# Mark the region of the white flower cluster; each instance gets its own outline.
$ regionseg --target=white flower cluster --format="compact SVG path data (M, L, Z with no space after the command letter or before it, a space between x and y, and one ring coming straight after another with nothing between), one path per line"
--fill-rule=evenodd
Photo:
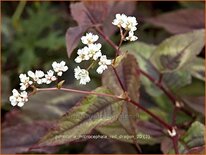
M78 49L77 53L78 55L75 60L76 63L80 63L85 60L89 60L91 59L95 61L99 60L98 64L99 66L96 71L97 71L98 74L102 74L105 69L107 69L107 65L111 65L112 61L107 59L106 55L102 55L101 50L102 45L99 43L95 43L99 38L99 36L91 33L87 33L86 35L81 37L81 39L82 43L86 45L84 48L80 49ZM74 70L76 80L80 80L80 84L86 85L85 84L89 82L90 82L89 72L85 69L81 69L78 65Z
M28 71L27 74L21 74L19 75L20 81L20 90L22 90L23 91L19 93L16 89L13 89L12 92L13 93L11 97L10 95L9 101L10 100L12 106L17 106L21 107L25 104L24 103L28 101L28 94L25 90L29 87L36 84L49 84L52 82L57 80L57 78L55 75L56 72L57 76L62 76L63 72L67 71L68 69L68 67L64 65L67 64L63 61L59 62L61 63L53 62L53 65L52 63L53 70L50 70L45 74L43 71L39 70L34 71L36 72Z
M138 30L137 29L136 27L138 24L135 17L129 16L124 15L126 14L116 14L116 18L113 20L112 24L124 29L127 31L129 31L129 35L125 38L125 40L134 41L138 39L139 38L134 35L134 31Z

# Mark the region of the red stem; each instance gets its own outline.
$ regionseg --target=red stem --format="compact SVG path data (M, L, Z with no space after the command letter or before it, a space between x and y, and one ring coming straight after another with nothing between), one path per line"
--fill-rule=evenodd
M173 137L172 138L173 144L175 152L175 154L179 154L178 145L178 135L177 135Z
M63 88L57 89L59 88L38 88L36 89L37 93L39 91L50 91L59 90L66 91L70 92L83 94L87 94L91 95L92 93L92 95L103 96L110 97L118 99L124 99L122 97L116 96L111 94L99 93L91 91L76 90L75 89Z
M162 90L170 99L173 103L175 105L176 100L174 96L166 90L162 84L157 82L156 81L156 80L144 71L141 69L139 69L141 73L145 76L151 81L157 85L161 90L162 88ZM98 27L95 27L95 30L109 43L115 50L119 52L118 48L119 47L115 45Z
M91 94L95 95L100 96L112 97L117 99L124 100L131 103L135 105L141 109L154 118L158 121L167 129L172 131L172 127L157 116L148 110L146 109L138 103L134 101L127 98L126 99L121 97L110 94L98 93L91 91L75 90L76 89L63 88L57 89L59 88L37 88L36 90L37 92L42 91L53 91L60 90L70 92L76 93L87 94Z
M105 35L104 34L98 27L94 27L95 30L102 36L103 36L103 37L105 40L106 41L116 50L118 55L120 54L120 52L117 45L113 44L115 43L109 39L110 38Z
M162 84L161 82L162 80L162 76L161 74L158 83L155 79L145 72L143 70L139 69L140 73L144 75L146 77L157 86L165 93L172 102L175 107L174 107L175 109L174 110L176 111L176 97L168 91L166 89ZM161 119L152 113L148 110L143 107L139 104L131 100L129 102L137 106L144 111L150 115L157 120L169 130L172 131L172 126L169 125ZM112 46L116 51L116 55L120 53L119 46L117 49L117 46L103 33L100 29L96 28L94 29ZM175 153L178 154L178 133L176 136L172 137L171 137L173 142ZM121 81L119 80L117 72L114 70L115 73L120 84L121 86ZM175 112L173 115L174 123L175 125L176 116ZM186 111L187 110L183 110L185 113L189 113L184 111ZM123 86L122 88L124 88ZM182 110L182 108L180 109ZM173 126L173 123L172 124Z
M132 100L125 100L133 104L144 111L145 112L154 118L167 129L171 131L172 131L172 127L164 121L154 114L148 110L143 107L143 106L136 102Z
M174 96L170 93L168 93L170 92L166 90L166 89L162 84L162 83L156 81L156 79L155 79L144 71L140 69L139 68L140 73L146 77L153 83L161 89L168 97L172 102L174 106L176 101L176 100Z
M163 74L161 73L160 72L159 79L158 83L161 83L163 78Z
M126 90L124 87L123 83L121 81L120 77L119 77L117 72L115 68L115 67L112 66L114 72L119 83L123 91L125 92Z
M168 91L162 84L163 83L156 82L156 80L144 71L140 69L139 68L140 73L146 77L153 83L163 91L172 102L175 107L176 105L176 99L174 95L173 97L173 94ZM185 109L182 107L179 108L179 109L189 116L193 116L193 114L189 111Z

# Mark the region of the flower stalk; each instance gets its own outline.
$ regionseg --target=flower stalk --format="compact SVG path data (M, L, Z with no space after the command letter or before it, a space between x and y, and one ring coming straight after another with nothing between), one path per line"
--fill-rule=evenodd
M140 69L136 72L139 72L147 78L164 92L172 102L174 106L175 110L176 108L176 98L168 91L166 89L162 84L162 75L160 75L160 77L158 81L157 81L151 76L141 69L139 68ZM151 116L155 119L166 128L170 131L172 132L173 126L173 122L172 125L170 125L165 122L157 116L152 113L151 112L135 102L130 100L129 102L135 105ZM114 43L110 43L113 42L99 29L95 27L95 29L105 40L106 41L115 49L116 53L116 55L120 55L118 54L121 53L120 48L121 45L117 47ZM171 137L171 138L173 142L175 153L177 154L179 153L178 148L178 134L175 135L177 136ZM189 114L191 113L182 108L179 109L181 110L187 114ZM116 76L121 86L121 81L119 79L117 74L114 69L114 71ZM176 114L174 114L173 117L174 119L176 116ZM122 36L121 39L122 41ZM121 87L123 88L122 85ZM121 41L120 42L121 44ZM174 121L175 123L175 120Z
M121 100L124 100L138 107L149 115L155 119L167 129L172 131L173 128L163 120L145 108L138 103L134 101L127 97L125 98L121 96L112 95L112 94L99 93L92 91L86 91L73 89L67 88L61 87L63 88L57 89L59 88L36 88L36 92L47 91L55 91L60 90L73 93L85 94L90 95L94 95L106 97L110 97Z

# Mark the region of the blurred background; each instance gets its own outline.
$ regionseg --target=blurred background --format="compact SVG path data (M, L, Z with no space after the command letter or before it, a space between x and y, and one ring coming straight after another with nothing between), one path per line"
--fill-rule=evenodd
M21 147L16 147L17 139L16 141L9 136L10 127L14 126L19 129L18 124L24 122L31 122L31 120L53 120L59 117L82 96L76 95L71 95L59 93L50 94L44 93L33 98L29 106L24 109L13 108L9 103L8 99L13 88L19 88L19 82L18 75L21 73L25 73L29 70L35 70L39 69L44 70L49 70L53 61L58 61L65 60L70 70L61 78L66 80L66 85L73 87L79 87L79 86L73 76L73 70L76 65L73 60L76 56L75 51L69 60L66 50L65 34L68 28L76 25L77 23L72 19L70 9L70 2L57 1L49 2L43 2L17 1L13 2L1 2L1 49L2 53L1 57L2 77L2 100L1 119L3 126L4 134L8 136L7 141L4 148L6 153L21 152L26 148L23 143L26 142L21 139L23 134L29 139L29 130L32 127L28 127L28 131L23 133L18 130L13 130L12 136L19 136L19 140L23 142ZM156 45L166 38L178 32L172 32L160 26L154 24L149 18L155 17L166 13L183 9L195 9L204 10L204 1L200 2L168 1L170 2L151 2L134 2L134 10L131 14L135 16L139 24L138 26L137 35L140 41ZM80 153L89 150L85 150L86 143L81 143L62 147L58 150L41 150L38 152L75 153ZM83 89L93 89L101 85L101 77L94 72L92 72L92 80L86 88L80 88ZM159 144L148 148L147 145L143 145L142 148L144 153L161 153ZM102 49L111 59L114 55L113 49L104 43ZM190 20L188 20L188 25L191 25L197 28L204 28L204 21L201 23L192 24ZM111 37L117 43L119 39L118 33L114 33ZM38 137L32 137L30 140L32 142L38 139ZM42 129L36 129L36 132L44 134L43 133ZM205 58L204 50L199 56ZM66 101L70 100L70 104L66 106ZM51 102L53 105L46 105L47 102ZM196 17L191 13L191 19ZM9 147L6 147L9 143L13 145ZM78 48L83 47L80 43ZM54 98L57 100L52 100Z

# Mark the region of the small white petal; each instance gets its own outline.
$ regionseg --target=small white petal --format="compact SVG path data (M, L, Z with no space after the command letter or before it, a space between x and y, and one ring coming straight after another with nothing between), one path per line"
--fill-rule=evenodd
M76 79L79 80L80 80L80 84L86 85L85 84L89 82L90 82L89 72L87 70L83 69L81 69L78 65L74 70L74 74Z
M58 76L62 76L63 73L62 72L58 72L57 74Z
M36 70L35 74L37 78L42 78L44 76L44 72L40 70Z
M24 102L20 102L17 104L19 107L23 107L24 106Z
M77 58L76 56L75 62L77 63L81 63L82 62L82 58L78 56Z
M63 61L59 62L61 63L53 62L52 66L54 71L56 72L58 76L62 76L63 72L67 71L69 69L67 68L69 67L65 66L65 62Z
M94 60L97 60L100 56L101 58L102 54L101 51L99 51L95 53L93 57Z
M13 106L16 106L17 104L17 102L11 102L12 107Z
M28 76L32 77L31 78L35 77L35 75L32 71L28 71Z
M61 66L65 66L66 62L65 64L65 61L61 61L60 64Z
M99 36L98 35L94 35L91 33L87 33L86 35L81 37L81 39L82 43L87 45L92 44L98 40Z
M22 83L20 83L21 87L20 86L20 90L26 90L27 87Z
M68 69L68 67L66 66L63 67L63 72L67 71Z
M38 79L37 82L37 84L42 84L43 83L42 79Z

